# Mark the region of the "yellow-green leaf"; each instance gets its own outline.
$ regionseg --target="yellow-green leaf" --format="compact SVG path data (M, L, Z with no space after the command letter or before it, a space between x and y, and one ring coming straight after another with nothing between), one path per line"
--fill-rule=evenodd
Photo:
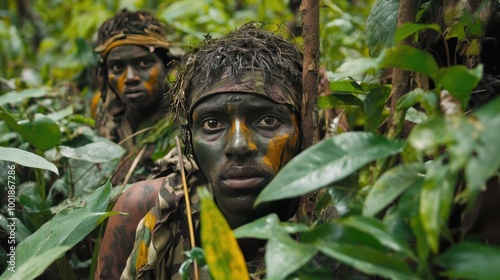
M249 275L243 255L233 234L227 222L213 201L207 189L199 187L198 191L201 201L201 238L202 246L205 251L206 261L213 279L221 280L242 279L249 279Z

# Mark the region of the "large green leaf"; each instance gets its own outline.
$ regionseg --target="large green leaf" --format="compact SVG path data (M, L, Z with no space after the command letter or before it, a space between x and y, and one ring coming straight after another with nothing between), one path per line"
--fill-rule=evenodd
M407 256L415 259L415 257L407 242L390 232L385 224L384 224L379 220L374 218L361 216L355 216L353 215L339 221L341 224L355 228L372 236L377 240L383 245L392 250L403 253Z
M57 259L62 256L64 252L65 252L71 248L70 246L57 246L59 247L50 248L43 252L41 254L31 258L26 262L20 266L16 268L16 272L8 280L30 280L34 279L40 275ZM7 273L1 276L0 279L4 279Z
M273 213L266 216L258 219L252 222L239 227L234 230L234 236L237 238L249 238L270 239L274 234L277 227L283 228L286 232L291 233L297 233L309 230L309 227L303 224L281 222L276 214Z
M119 158L125 153L125 149L118 145L110 141L100 141L92 143L80 147L74 148L66 146L60 146L59 152L64 156L68 158L76 159L90 162L95 163L102 163L107 162L114 159Z
M446 270L440 274L448 277L462 279L469 279L488 280L499 279L500 273L500 248L485 244L466 242L468 243L460 243L450 248L435 260L434 262Z
M214 279L228 280L235 279L249 279L249 275L243 255L229 225L211 197L207 189L203 188L198 188L198 192L201 202L201 208L200 212L201 220L201 241L205 254L206 262L209 268L210 272Z
M440 26L437 24L419 24L411 22L406 22L397 28L397 29L394 36L394 43L398 43L408 37L422 30L424 30L428 29L433 30L439 33L442 33Z
M364 203L363 211L363 215L372 216L374 215L386 207L391 203L401 194L408 189L415 186L421 185L424 177L418 174L424 170L422 163L411 163L409 164L403 164L399 165L394 168L387 171L378 179L370 189Z
M97 227L100 218L106 210L109 202L111 187L109 182L96 190L89 198L83 207L68 208L55 215L51 220L44 224L34 233L17 245L16 252L16 265L20 266L27 262L32 258L40 255L52 248L63 246L68 246L72 247L80 241Z
M443 162L447 159L444 155L427 165L427 175L425 178L422 189L420 199L419 211L422 224L427 236L427 240L430 247L433 252L437 252L439 247L439 237L441 232L440 228L447 224L449 216L458 175L451 171L449 167Z
M397 26L397 20L399 4L399 0L378 0L374 3L366 23L366 30L368 46L370 47L370 53L373 55L378 55L383 48L392 47L394 44L394 36Z
M42 169L49 170L59 175L57 167L52 163L48 161L44 158L32 153L16 148L12 148L0 147L0 160L14 162L27 167L37 168Z
M269 279L281 280L298 269L309 261L317 253L317 249L313 245L296 242L281 228L277 228L267 243L265 255L266 263L266 277Z
M421 50L417 48L406 45L402 45L400 46L394 47L387 50L384 54L379 57L380 62L379 66L385 68L394 67L399 68L410 71L419 72L427 75L432 76L438 72L439 67L434 57L428 52Z
M483 71L482 64L473 69L469 69L463 65L452 65L454 66L439 69L438 72L431 76L436 83L441 85L445 89L449 91L451 95L455 97L461 102L462 108L466 108L467 103L470 97L472 91L477 85L481 79Z
M44 115L40 114L36 114L33 120L24 120L19 122L17 126L11 128L22 136L24 140L28 142L36 148L44 151L54 147L60 143L61 136L61 132L58 125L52 120Z
M19 92L10 92L4 95L0 96L0 106L11 103L11 104L20 102L28 98L36 98L45 96L48 92L48 88L32 88L30 89L26 89Z
M474 114L478 119L480 123L481 131L475 148L476 152L474 157L473 155L466 164L465 173L467 185L474 197L481 189L484 185L484 182L498 172L500 165L500 144L500 130L495 128L500 127L500 116L499 112L500 104L500 98L497 98L490 102Z
M347 132L333 138L328 138L309 148L297 156L284 167L271 182L261 193L257 198L256 203L273 200L295 197L311 192L348 176L369 162L395 154L401 151L404 145L404 141L387 139L382 136L374 134L362 132Z

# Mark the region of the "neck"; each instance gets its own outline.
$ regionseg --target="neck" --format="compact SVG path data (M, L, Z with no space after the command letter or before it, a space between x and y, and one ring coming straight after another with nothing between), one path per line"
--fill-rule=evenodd
M157 102L156 102L147 108L139 109L129 109L127 113L127 120L129 123L131 127L133 132L136 132L142 123L149 120L150 118L154 116L160 106L161 103Z

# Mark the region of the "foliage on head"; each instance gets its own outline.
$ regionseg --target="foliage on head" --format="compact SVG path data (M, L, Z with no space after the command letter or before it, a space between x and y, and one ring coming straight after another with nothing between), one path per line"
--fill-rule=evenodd
M156 18L147 11L137 11L133 12L123 9L112 18L108 19L99 27L98 32L97 45L101 45L107 42L111 38L120 34L139 34L143 35L148 32L165 38L165 29L163 24ZM98 63L97 76L101 93L104 101L109 85L108 86L106 63L105 58L101 58ZM166 67L173 59L166 48L155 48L154 52L159 55Z
M299 120L302 95L302 54L295 45L272 32L267 31L257 24L252 22L247 24L223 37L214 39L209 37L198 47L184 57L179 67L176 81L167 98L170 98L170 103L185 132L187 133L191 116L189 110L193 89L201 84L210 86L220 80L223 75L237 82L250 69L256 70L263 73L265 87L275 84L287 84L292 90L288 94L295 101L291 109L295 111Z

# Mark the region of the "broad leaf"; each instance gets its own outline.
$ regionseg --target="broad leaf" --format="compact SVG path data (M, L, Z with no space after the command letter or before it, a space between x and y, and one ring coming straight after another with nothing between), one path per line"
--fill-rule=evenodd
M278 228L268 241L266 247L265 255L266 263L266 277L269 279L281 280L298 269L309 261L317 253L317 249L313 245L309 244L299 243L295 241L282 229Z
M349 227L355 228L372 236L377 240L383 245L392 250L403 253L407 256L415 259L413 253L408 244L405 240L400 239L397 235L393 235L383 223L379 220L374 218L361 216L350 216L338 222Z
M200 217L201 215L201 241L205 254L206 262L214 279L228 280L235 279L249 279L249 275L243 255L233 234L233 233L224 217L212 199L207 189L203 188L198 188L201 204Z
M436 83L441 84L442 87L450 92L451 95L455 97L461 102L462 108L466 108L467 103L470 97L472 91L477 85L481 79L483 70L482 64L473 69L469 69L462 65L454 65L446 68L441 68L438 72L431 76Z
M394 36L397 26L397 20L399 5L399 0L377 0L374 4L368 17L365 28L367 36L367 42L370 49L370 53L373 55L378 55L382 49L394 46Z
M309 148L297 156L284 167L271 182L261 193L257 198L256 205L260 202L295 197L311 192L348 176L371 161L393 155L401 151L404 145L404 141L387 139L382 136L374 134L362 132L347 132L333 138L328 138Z
M432 76L438 72L439 67L434 57L428 52L406 45L401 45L403 46L394 47L387 50L384 54L379 57L380 61L380 67L386 68L393 67L400 68L406 70L415 72L419 72L427 75Z
M61 136L61 132L58 125L52 120L44 115L40 114L36 114L33 120L24 120L19 122L17 127L10 127L17 132L22 136L24 140L28 142L36 148L44 151L54 147L60 143Z
M500 274L500 248L486 244L476 243L460 243L450 248L435 260L435 263L444 268L446 270L440 274L448 277L462 279L472 279L489 280L498 279Z
M16 272L8 279L13 280L30 280L34 279L40 275L57 259L62 256L65 252L71 248L70 246L57 246L59 247L49 248L43 252L39 255L31 258L26 262L20 266L16 268ZM1 279L7 279L7 275L11 273L6 271L0 278Z
M32 153L16 148L12 148L0 147L0 160L14 162L21 165L28 167L37 168L42 169L49 170L59 175L57 167L52 163L48 161L44 158Z
M475 147L476 152L475 155L470 158L465 167L465 173L467 186L472 193L474 198L484 185L484 182L498 172L500 165L500 144L500 130L494 128L500 127L500 115L498 112L498 108L500 108L500 98L497 97L496 99L490 102L474 114L479 119L482 130L479 135L479 138Z
M411 22L406 22L397 28L397 29L394 36L394 43L398 43L408 37L422 30L426 30L428 29L433 30L439 33L442 33L440 26L436 24L419 24Z
M361 106L363 105L363 101L362 101L357 97L351 94L343 93L337 93L329 95L323 96L318 97L318 107L321 108L325 109L332 108L344 108L347 106Z
M408 189L415 186L421 185L423 181L423 176L419 175L419 173L424 171L423 164L419 163L411 163L409 164L403 164L387 171L383 174L379 178L370 189L364 203L363 211L363 215L369 216L373 216L393 202L398 196Z
M17 265L21 265L26 262L31 258L40 255L51 248L62 246L73 246L79 242L93 230L97 227L100 218L108 206L111 188L110 182L97 189L89 198L84 207L80 207L70 208L62 211L56 215L48 222L44 224L34 233L28 237L18 245L16 250L17 258Z
M33 88L29 89L26 89L19 92L10 92L4 95L0 96L0 106L11 103L11 104L18 103L26 99L31 98L36 98L45 96L48 92L48 88Z
M273 213L237 228L234 231L234 236L237 238L252 238L269 239L274 235L276 228L280 227L289 233L297 233L309 230L309 227L303 224L291 223L282 223L279 219L277 215Z
M425 178L421 192L419 210L422 225L426 233L428 244L433 252L438 252L439 244L440 228L447 224L449 216L457 179L457 174L451 171L449 167L444 162L446 158L442 156L433 162L427 165L427 175Z
M102 163L107 162L114 159L119 158L125 153L125 149L118 145L110 141L100 141L85 145L80 147L74 148L66 146L60 146L60 153L64 156L68 158L76 159L90 162L95 163Z

